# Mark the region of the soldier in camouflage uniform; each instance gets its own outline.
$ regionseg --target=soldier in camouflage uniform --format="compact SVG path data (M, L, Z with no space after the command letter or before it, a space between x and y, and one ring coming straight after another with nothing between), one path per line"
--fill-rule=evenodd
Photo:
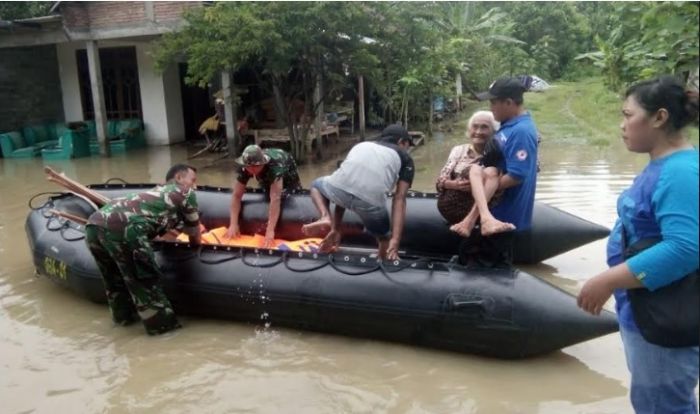
M268 192L270 201L267 226L264 246L270 246L274 239L276 225L280 216L281 202L283 190L298 190L302 188L294 158L284 150L273 148L263 150L258 145L249 145L244 150L242 156L235 161L239 165L238 176L233 186L233 192L230 210L230 224L225 237L230 238L240 236L239 221L239 215L241 208L241 202L247 182L254 176L257 180L260 186Z
M86 240L89 248L96 261L102 276L110 309L114 322L125 326L141 320L148 334L154 335L166 332L180 327L171 305L162 288L160 278L161 273L155 260L150 240L184 224L183 231L189 235L193 243L198 244L200 239L199 220L195 190L196 169L179 163L168 171L165 184L144 192L114 199L90 216L86 228Z

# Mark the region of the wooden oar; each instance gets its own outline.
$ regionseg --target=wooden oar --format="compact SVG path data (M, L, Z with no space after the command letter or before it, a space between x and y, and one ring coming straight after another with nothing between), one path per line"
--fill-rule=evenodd
M110 199L65 176L64 174L60 174L49 167L44 167L44 171L47 175L47 179L64 187L70 191L83 196L92 201L100 207L106 204Z
M68 213L53 209L50 209L49 212L54 215L62 217L83 225L87 224L87 219Z

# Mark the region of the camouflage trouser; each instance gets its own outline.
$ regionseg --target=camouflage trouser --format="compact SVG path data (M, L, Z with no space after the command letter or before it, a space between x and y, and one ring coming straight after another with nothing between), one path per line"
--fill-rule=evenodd
M139 230L138 225L128 225L123 233L111 231L98 226L87 225L85 230L87 244L96 261L102 276L110 309L114 322L121 325L128 325L141 319L148 334L153 335L166 332L180 327L171 305L162 288L160 280L161 273L158 267L148 238L144 232Z

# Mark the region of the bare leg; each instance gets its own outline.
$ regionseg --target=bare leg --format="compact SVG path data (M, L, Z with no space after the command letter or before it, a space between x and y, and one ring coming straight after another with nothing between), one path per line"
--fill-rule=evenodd
M450 229L451 231L455 232L464 237L469 237L476 223L479 218L479 211L475 203L468 215L461 221L451 226Z
M325 237L319 245L319 251L322 253L327 253L335 250L339 247L341 240L340 226L345 210L345 208L336 205L334 215L331 222L331 230Z
M310 193L314 205L319 212L321 216L319 219L313 222L302 226L302 232L308 236L320 236L332 229L332 221L329 210L329 200L324 197L317 188L311 188Z
M390 239L386 238L377 238L378 244L378 258L384 261L387 257L387 251Z
M480 166L475 165L470 168L470 175L471 191L475 202L474 206L468 215L460 222L452 226L450 229L465 237L469 237L476 223L477 219L481 218L481 235L488 236L496 233L514 230L515 226L509 223L502 222L498 220L493 216L488 208L488 202L493 196L498 189L499 179L498 170L493 167L484 168Z
M479 212L481 227L481 233L485 236L489 236L498 233L515 230L515 226L510 223L500 221L493 216L488 207L488 203L498 189L499 178L497 169L493 167L487 167L479 175L483 176L483 185L472 186L472 193L474 197L476 206ZM483 170L480 166L478 169Z

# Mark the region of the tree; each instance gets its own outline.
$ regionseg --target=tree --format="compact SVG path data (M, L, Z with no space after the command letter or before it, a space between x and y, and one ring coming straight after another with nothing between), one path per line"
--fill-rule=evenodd
M580 60L590 60L601 69L608 87L614 91L619 91L631 82L663 74L675 74L684 79L698 69L699 47L697 25L700 6L697 2L636 2L616 5L613 21L614 29L606 36L597 36L595 44L597 50L576 56Z
M515 28L513 35L527 44L524 49L535 62L535 70L540 76L556 79L560 78L576 55L585 50L582 48L591 34L587 19L581 14L573 3L565 2L519 2L504 4L503 8L512 20Z
M12 2L2 1L0 4L0 20L14 20L23 19L48 15L53 3L48 1L30 1Z
M367 11L369 6L359 3L293 2L222 2L210 7L194 9L185 15L187 26L181 31L165 35L156 49L156 62L161 69L174 60L184 58L188 64L187 82L203 86L221 71L234 72L244 67L253 68L263 86L267 85L274 96L278 114L287 127L294 156L301 160L308 151L306 137L310 128L310 122L301 122L302 128L295 128L296 122L292 101L303 99L308 117L314 119L324 99L313 99L315 86L320 84L326 93L344 85L352 75L371 71L380 60L372 53L365 40L371 31L369 27L378 16Z

